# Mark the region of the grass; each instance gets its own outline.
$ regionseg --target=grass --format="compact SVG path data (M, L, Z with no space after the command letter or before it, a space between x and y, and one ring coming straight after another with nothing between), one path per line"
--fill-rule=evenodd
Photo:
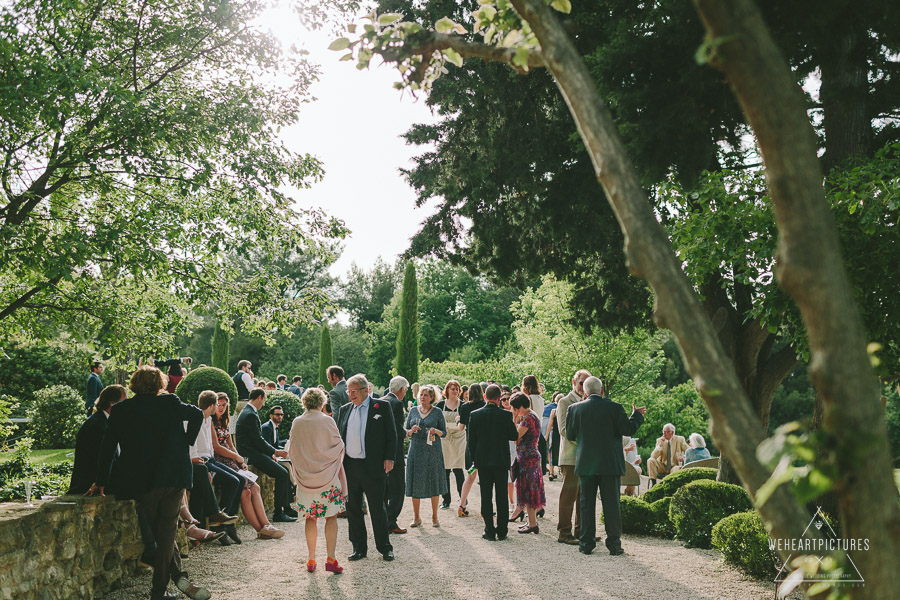
M31 453L30 461L35 464L56 464L64 462L72 462L74 457L74 449L54 449L50 450L36 450ZM12 452L0 453L0 464L12 460L13 456ZM71 457L66 455L71 453Z

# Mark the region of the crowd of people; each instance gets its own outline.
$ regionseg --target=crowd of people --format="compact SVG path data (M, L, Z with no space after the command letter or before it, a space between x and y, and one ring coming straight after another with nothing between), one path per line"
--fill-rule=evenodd
M346 517L352 562L366 558L369 550L365 514L369 515L376 549L386 561L395 560L391 538L423 525L421 503L430 504L431 526L440 528L439 509L450 509L455 482L458 518L470 517L468 496L477 478L480 489L484 540L507 540L510 521L520 520L519 534L538 533L546 504L544 478L561 479L557 520L558 541L590 555L596 547L596 501L599 496L605 516L606 546L611 555L621 554L620 485L627 461L641 472L634 436L647 409L633 406L629 417L621 405L610 400L602 381L583 369L573 374L571 391L544 402L544 388L532 374L513 387L490 381L464 386L452 379L443 386L412 384L402 376L394 377L381 397L362 373L345 379L341 366L330 366L325 373L333 389L304 388L298 375L289 387L283 374L273 382L254 380L250 361L240 361L232 379L238 392L238 414L232 428L229 395L211 390L200 393L196 406L185 403L172 393L171 376L178 360L178 377L185 361L175 359L140 366L130 379L131 397L123 386L95 387L102 366L92 365L87 394L96 392L91 415L78 434L70 493L105 494L136 500L145 550L142 561L153 569L151 599L168 598L169 581L190 598L210 598L209 591L192 583L182 567L175 541L177 526L184 526L192 543L242 544L235 525L241 512L261 540L279 539L286 533L272 524L304 519L308 552L307 571L317 570L318 519L325 519L326 572L343 572L335 554L339 517ZM689 444L667 423L646 465L651 481L709 456L702 435L692 433ZM260 415L270 386L299 394L305 411L292 422L287 440L278 435L285 410L274 405L263 424ZM257 479L259 472L274 479L274 506L265 506ZM411 499L413 518L406 529L398 523L406 497Z

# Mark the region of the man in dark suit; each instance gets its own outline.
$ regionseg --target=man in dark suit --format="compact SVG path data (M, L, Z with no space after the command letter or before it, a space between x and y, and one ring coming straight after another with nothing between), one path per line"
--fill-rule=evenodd
M112 407L107 428L102 440L95 482L87 493L104 495L106 486L120 499L136 499L150 526L158 548L154 557L151 600L178 597L168 595L166 589L170 576L180 590L191 598L206 600L210 598L208 591L193 585L181 567L180 557L175 547L177 520L185 489L192 488L192 473L189 448L196 439L203 421L203 414L199 408L183 403L173 394L159 394L165 387L165 377L157 368L146 365L138 368L132 377L129 387L136 395ZM111 470L117 447L120 452Z
M87 415L90 416L93 410L96 401L104 387L99 375L105 370L103 364L98 361L94 361L90 366L90 373L87 379L86 386L85 407Z
M468 428L468 449L480 479L481 499L481 512L485 525L483 538L490 541L507 539L509 510L507 491L507 477L509 473L509 442L516 440L518 436L511 412L503 410L500 406L501 388L494 384L490 384L485 391L486 405L470 414ZM497 524L494 525L493 512L492 491L496 499Z
M304 392L304 388L302 386L302 376L294 376L292 379L292 384L287 390L293 393L299 397L301 397Z
M268 411L269 420L261 426L261 433L266 442L277 449L283 449L285 445L286 441L279 438L278 429L282 422L284 417L284 413L283 409L280 405L276 405Z
M346 385L350 403L344 405L337 416L337 422L345 447L344 467L349 490L347 508L349 535L354 551L348 558L353 561L365 558L367 554L367 534L362 507L363 493L368 501L376 547L386 561L393 561L394 555L388 532L384 501L386 475L393 469L396 456L397 436L392 409L389 403L371 398L367 393L367 381L364 375L359 374L350 378Z
M329 393L329 404L332 410L332 415L338 415L342 407L350 402L347 386L347 381L344 380L344 371L342 367L334 365L326 369L326 377L333 388Z
M88 418L79 430L76 438L73 470L68 494L83 494L89 490L96 477L96 472L102 439L107 427L109 414L112 406L125 398L127 393L124 387L119 385L112 385L103 389L95 403L96 412Z
M579 551L590 555L596 544L596 498L599 487L607 537L606 545L611 555L619 555L624 553L621 546L620 479L625 473L622 436L633 436L642 423L647 407L634 408L630 418L626 417L624 407L603 396L605 390L601 379L591 376L584 381L584 389L588 399L571 405L566 416L566 435L569 440L576 443L575 473L579 478L582 515L579 539Z
M287 457L287 451L271 446L262 436L258 412L266 402L266 391L258 387L250 391L248 404L244 408L238 418L235 430L237 452L247 458L249 464L254 466L267 475L275 479L275 503L273 520L277 522L295 522L299 514L290 507L289 492L290 477L287 470L275 461L273 457Z
M400 375L391 379L389 385L389 392L382 400L390 404L398 440L394 467L386 476L385 508L387 517L387 526L392 534L405 534L408 530L399 526L398 519L403 507L405 496L405 466L404 441L406 432L404 426L404 399L409 386L408 380Z

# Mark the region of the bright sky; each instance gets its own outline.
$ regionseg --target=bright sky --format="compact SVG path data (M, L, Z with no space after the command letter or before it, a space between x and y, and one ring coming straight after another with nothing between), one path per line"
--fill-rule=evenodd
M296 27L296 20L290 15L273 11L264 21L281 40L297 42L308 50L312 61L322 66L320 80L312 86L312 93L318 100L302 107L299 125L281 131L284 142L293 151L312 154L324 162L325 179L308 190L295 191L294 195L303 207L319 207L345 222L352 233L345 243L341 258L331 269L333 275L342 276L354 262L365 269L371 267L379 256L392 263L409 245L409 240L429 213L429 208L415 209L415 194L397 169L411 166L411 158L422 152L421 148L406 145L400 137L414 123L431 122L435 120L422 98L416 101L392 87L399 78L397 72L385 64L360 72L353 61L338 62L343 52L328 51L327 47L337 36L327 31L307 32Z

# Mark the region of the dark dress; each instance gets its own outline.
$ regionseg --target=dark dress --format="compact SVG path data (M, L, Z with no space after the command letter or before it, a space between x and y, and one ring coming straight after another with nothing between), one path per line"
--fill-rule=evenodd
M557 420L554 416L549 426L550 430L551 464L554 466L559 466L559 459L561 440L557 424Z
M435 407L423 418L415 406L409 413L406 423L406 430L417 424L422 429L412 435L407 460L406 495L413 498L429 498L446 494L449 488L444 469L444 461L441 443L441 437L435 436L432 446L427 444L428 430L433 427L440 430L446 436L446 427L443 413Z
M219 445L234 450L232 446L228 427L216 424L215 427L217 440ZM215 454L215 459L219 462L227 466L235 471L242 471L242 466L236 460L230 457L219 454ZM244 479L246 488L250 489L254 485L251 481Z
M520 425L525 425L528 429L517 442L516 451L519 468L519 476L516 481L517 506L530 507L538 510L544 507L546 503L541 467L541 456L537 446L540 435L540 420L532 411L524 419Z

